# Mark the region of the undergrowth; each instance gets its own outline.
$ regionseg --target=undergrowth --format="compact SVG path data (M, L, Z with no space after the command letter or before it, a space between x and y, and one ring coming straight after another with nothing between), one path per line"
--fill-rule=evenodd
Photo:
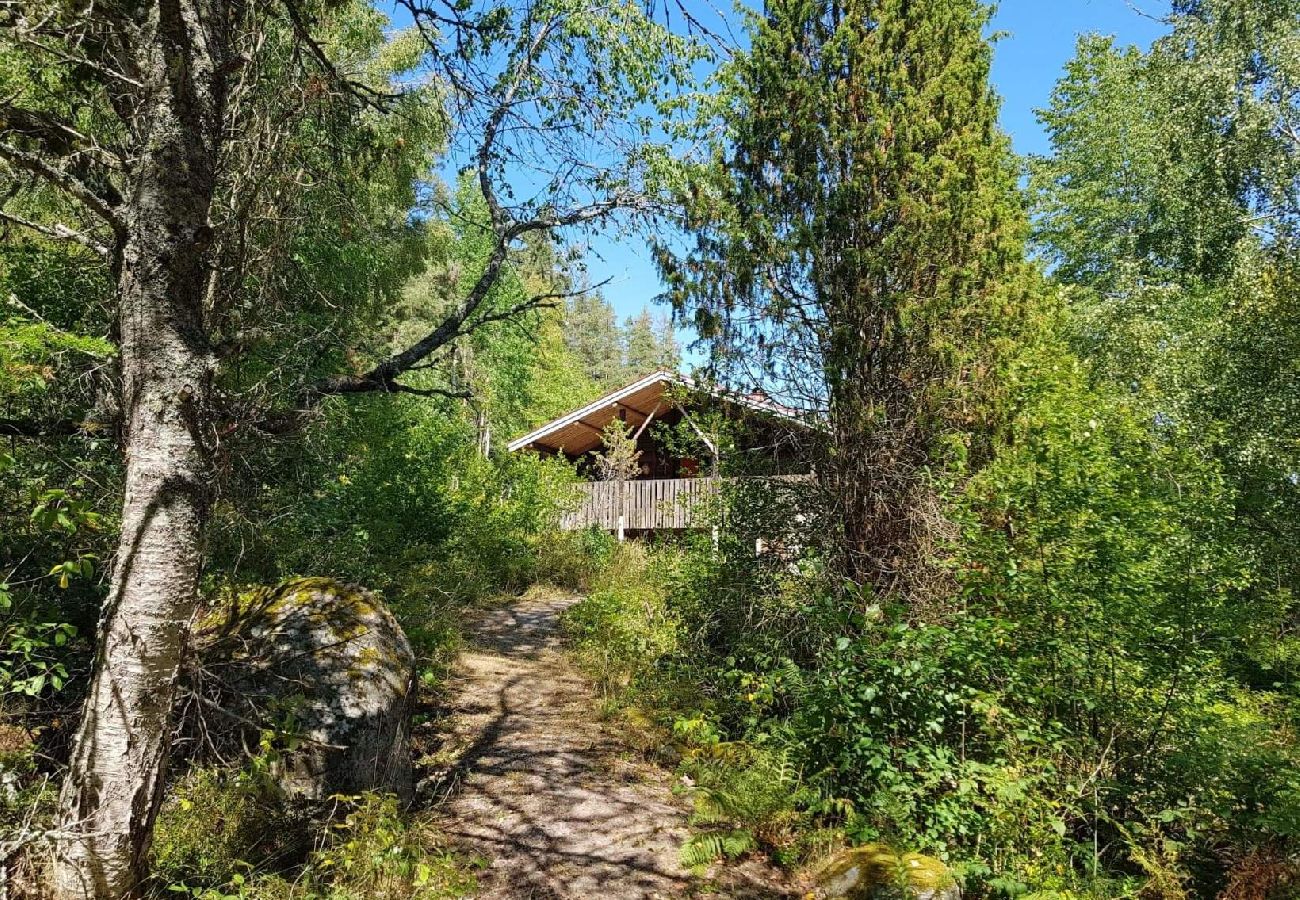
M1116 708L1117 696L1072 685L1080 701L1109 716L1110 737L1070 728L1052 709L1051 669L1031 650L1041 635L1018 631L1006 619L974 605L931 623L836 588L813 554L759 557L725 534L717 550L707 541L618 546L589 581L589 597L565 615L576 658L601 690L606 708L643 749L674 766L694 810L682 860L691 867L760 852L784 867L812 867L846 847L884 845L935 856L961 879L968 898L1191 900L1199 896L1246 900L1280 900L1294 895L1296 864L1282 843L1251 845L1233 832L1253 816L1278 833L1292 833L1289 793L1262 794L1266 786L1290 782L1289 750L1277 740L1252 741L1264 716L1241 699L1178 710L1184 722L1200 716L1174 753L1118 761L1116 747L1156 735L1141 707ZM1274 768L1259 767L1256 785L1240 784L1243 760L1276 759ZM1124 702L1162 702L1130 680ZM1163 782L1144 781L1142 772L1159 772ZM1230 795L1240 799L1236 812L1224 803ZM1184 782L1181 801L1167 793Z
M315 825L289 813L289 806L244 772L201 770L189 774L176 788L159 818L153 852L153 892L156 896L181 895L212 900L432 900L467 896L474 890L480 861L461 857L447 848L433 825L424 817L404 813L393 795L366 794L333 798L332 808L321 811Z

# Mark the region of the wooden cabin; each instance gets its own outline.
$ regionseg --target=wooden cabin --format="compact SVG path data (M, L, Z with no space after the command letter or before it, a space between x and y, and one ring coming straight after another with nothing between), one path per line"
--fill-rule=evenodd
M619 534L693 529L705 526L703 507L718 492L723 463L722 452L750 456L746 469L781 478L804 477L808 469L799 445L809 429L792 411L759 394L745 395L703 388L677 373L659 370L584 405L508 443L509 451L565 457L587 478L575 508L564 516L560 526L566 530L595 527ZM637 443L639 471L627 480L597 480L595 461L605 449L606 428L617 418ZM744 422L742 443L721 450L709 424L719 416ZM666 434L693 435L695 440L666 442ZM688 455L672 448L672 443L698 448Z

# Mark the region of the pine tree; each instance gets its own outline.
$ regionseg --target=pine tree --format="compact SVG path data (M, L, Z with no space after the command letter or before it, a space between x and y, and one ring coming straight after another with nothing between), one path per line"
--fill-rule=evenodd
M998 101L988 84L991 48L983 36L990 10L978 0L772 0L751 22L751 49L722 70L717 110L727 142L689 183L689 221L697 242L686 260L660 253L675 305L714 346L713 365L722 380L759 386L829 417L827 475L841 525L842 568L878 591L919 598L934 585L935 532L944 529L935 486L944 465L969 454L979 433L1005 323L1015 317L1014 289L1024 271L1024 223L1006 139L997 129Z

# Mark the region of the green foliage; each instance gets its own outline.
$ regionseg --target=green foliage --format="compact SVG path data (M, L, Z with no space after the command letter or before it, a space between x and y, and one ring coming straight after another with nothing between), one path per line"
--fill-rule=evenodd
M178 784L160 816L153 849L155 893L159 896L182 895L209 900L404 900L437 900L470 895L476 883L471 867L443 847L430 825L403 814L394 797L370 794L338 798L322 837L314 848L302 845L308 824L292 818L283 801L266 794L259 779L246 774L201 770L190 773ZM291 882L277 873L298 862L302 868Z
M863 0L835 3L777 0L747 18L750 47L719 69L715 100L703 110L713 139L707 157L689 172L684 204L693 247L684 257L663 250L659 258L675 307L709 344L711 368L724 383L744 391L762 388L788 404L823 416L826 453L817 461L839 514L825 523L840 532L833 561L877 591L907 593L916 607L943 601L946 584L935 570L935 545L945 525L933 482L962 461L984 459L997 415L996 374L1034 308L1034 281L1023 255L1027 224L1007 140L997 129L998 101L987 80L993 50L984 35L991 9L977 0Z
M248 771L193 770L177 782L160 811L152 848L152 869L154 880L162 886L181 885L196 888L221 888L247 876L250 872L292 860L303 853L304 822L296 821L264 781Z
M79 365L103 361L115 354L112 345L101 339L63 331L43 321L34 322L15 317L6 321L0 321L0 392L16 412L14 404L25 410L36 407L63 379Z
M42 695L48 687L52 692L61 691L70 676L60 648L65 648L77 633L75 626L67 623L26 621L19 618L6 621L0 628L0 694L16 694L34 698ZM0 584L0 606L6 595Z
M573 638L578 655L605 695L616 697L655 672L661 659L677 648L678 634L676 621L666 605L665 567L672 564L668 556L650 553L638 543L617 544L608 562L589 583L587 598L565 613L565 625Z
M759 848L752 832L747 829L734 829L725 831L713 830L693 834L682 846L680 854L683 865L693 868L700 868L721 859L736 859Z
M1013 603L1033 658L1050 664L1051 713L1092 741L1101 798L1121 796L1132 859L1149 874L1155 894L1209 893L1238 882L1260 847L1294 848L1291 775L1297 764L1289 626L1299 583L1294 558L1297 488L1292 383L1279 375L1294 368L1297 153L1294 140L1300 10L1292 0L1210 0L1176 5L1169 32L1143 53L1100 38L1085 38L1043 115L1056 153L1032 164L1039 246L1052 261L1070 307L1064 330L1085 365L1059 379L1054 399L1031 414L1037 438L1018 428L1018 447L1004 455L1005 510L977 546L1007 545L978 580ZM1261 897L1284 876L1262 865L1254 876Z
M589 292L569 300L564 311L564 342L572 357L573 363L599 391L607 391L624 385L660 369L676 371L680 364L680 351L670 319L655 317L648 309L626 320L620 328L610 303L598 292Z
M292 574L332 575L382 591L397 610L452 609L500 591L521 589L535 577L538 551L544 544L573 477L567 466L526 456L483 453L483 421L505 428L536 413L496 401L490 388L477 409L449 400L385 396L330 403L304 445L286 449L244 486L240 505L222 507L214 546L218 567L237 564L248 579L272 583ZM548 373L531 362L516 370L526 356L524 344L505 352L490 342L480 345L476 358L489 377L534 384L546 380ZM512 405L528 391L507 389ZM428 373L428 386L435 386L443 374Z
M537 547L536 574L541 582L576 590L589 590L595 579L608 568L618 545L613 534L593 528L578 531L566 531L552 534Z
M1297 759L1281 694L1243 689L1225 667L1225 649L1254 639L1232 600L1243 585L1243 562L1210 540L1230 498L1214 461L1198 455L1175 426L1149 418L1140 402L1090 387L1085 369L1062 346L1046 341L1019 356L1005 385L1009 413L1002 451L981 472L951 488L951 515L961 526L949 562L961 591L961 607L934 621L917 620L908 608L860 593L846 605L844 589L818 560L816 495L805 495L807 517L791 515L790 500L767 509L749 502L736 532L647 552L620 549L609 575L595 579L591 598L570 612L581 656L613 697L671 723L687 749L682 770L698 780L703 830L685 851L692 864L719 858L748 839L783 861L799 861L830 829L852 841L886 840L934 852L959 869L974 892L1075 891L1079 896L1114 897L1155 879L1222 878L1211 846L1271 844L1292 835ZM811 535L789 530L785 552L754 556L752 533L789 528L793 518ZM1172 839L1184 845L1175 860L1157 849Z
M306 872L309 886L306 896L342 900L431 900L472 895L477 882L467 865L442 846L431 824L405 816L393 796L364 795L353 798L341 798L345 815L334 824L326 840L309 858Z
M602 431L602 450L594 456L592 463L592 473L599 481L625 481L633 478L640 473L640 452L634 434L633 426L614 418Z
M1044 117L1058 153L1033 165L1037 234L1060 289L1060 309L1021 262L1024 225L993 120L977 4L864 4L825 18L816 4L772 4L752 24L753 48L723 70L716 112L728 142L696 175L690 208L698 243L687 264L665 264L672 292L707 339L723 376L754 372L815 405L828 400L838 453L850 455L835 377L860 385L891 371L909 390L872 394L862 408L870 441L897 424L928 448L880 443L890 460L911 459L923 490L891 492L888 464L859 468L836 491L874 486L865 508L807 493L783 504L735 491L722 518L736 532L656 554L663 595L636 604L627 586L594 598L579 646L625 701L675 710L701 746L782 751L802 777L786 793L814 792L798 828L836 827L851 841L895 841L951 860L974 896L1185 897L1245 890L1284 896L1296 843L1294 640L1296 464L1290 373L1294 369L1296 8L1292 1L1212 0L1176 5L1171 32L1144 54L1086 38ZM829 566L853 520L907 530L911 514L938 524L915 558L888 534L865 542L898 577L843 579ZM692 862L721 856L766 806L760 788L718 761L720 806L738 810L688 848ZM896 274L915 257L936 270L895 298L883 281L854 306L861 282ZM673 636L638 662L624 650L654 620L671 621ZM876 342L879 372L852 368L863 336ZM895 318L860 317L837 345L835 325L877 303ZM857 88L846 73L870 72L894 91ZM963 286L932 301L928 289L950 278ZM872 192L895 177L901 186L874 204ZM842 159L864 161L862 179ZM754 556L758 536L774 550Z
M638 316L629 318L624 322L623 339L623 350L625 381L630 381L658 370L676 371L680 363L680 351L675 339L671 321L653 316L649 310L643 310Z
M0 697L25 697L29 706L63 690L77 667L76 659L84 652L76 622L87 597L97 601L97 563L100 545L103 516L75 491L57 488L37 492L25 523L11 532L9 554L26 547L27 553L11 562L6 581L0 581ZM39 489L41 481L13 471L10 475L22 494Z
M45 445L11 440L0 453L0 703L7 709L37 713L85 670L87 655L83 636L92 635L103 593L100 561L109 556L114 521L107 511L113 507L116 476L108 441L93 438L83 441L58 440ZM0 418L34 422L83 423L92 435L105 430L95 422L94 398L86 388L100 385L100 372L112 365L114 348L99 335L104 326L100 304L107 289L103 271L76 252L34 240L0 240L0 403L5 411ZM76 703L76 694L59 702Z
M683 863L695 867L722 858L735 858L758 849L780 862L791 865L800 862L807 848L807 830L819 797L803 783L801 775L794 767L790 749L764 749L740 742L716 741L688 746L681 770L690 785L689 791L693 807L691 823L698 830L681 848ZM680 737L684 729L673 729Z

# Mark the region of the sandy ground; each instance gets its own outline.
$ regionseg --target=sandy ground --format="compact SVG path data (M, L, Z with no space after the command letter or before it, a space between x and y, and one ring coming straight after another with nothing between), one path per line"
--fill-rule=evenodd
M679 847L688 833L686 805L671 793L672 774L638 757L598 718L592 690L563 654L558 616L581 598L554 594L533 596L482 614L470 628L470 645L460 656L451 688L450 715L442 719L441 773L423 786L438 805L443 831L460 847L489 861L478 897L508 900L559 898L606 898L616 900L703 896L735 898L772 898L792 896L772 871L755 861L703 878L692 875L679 864Z

